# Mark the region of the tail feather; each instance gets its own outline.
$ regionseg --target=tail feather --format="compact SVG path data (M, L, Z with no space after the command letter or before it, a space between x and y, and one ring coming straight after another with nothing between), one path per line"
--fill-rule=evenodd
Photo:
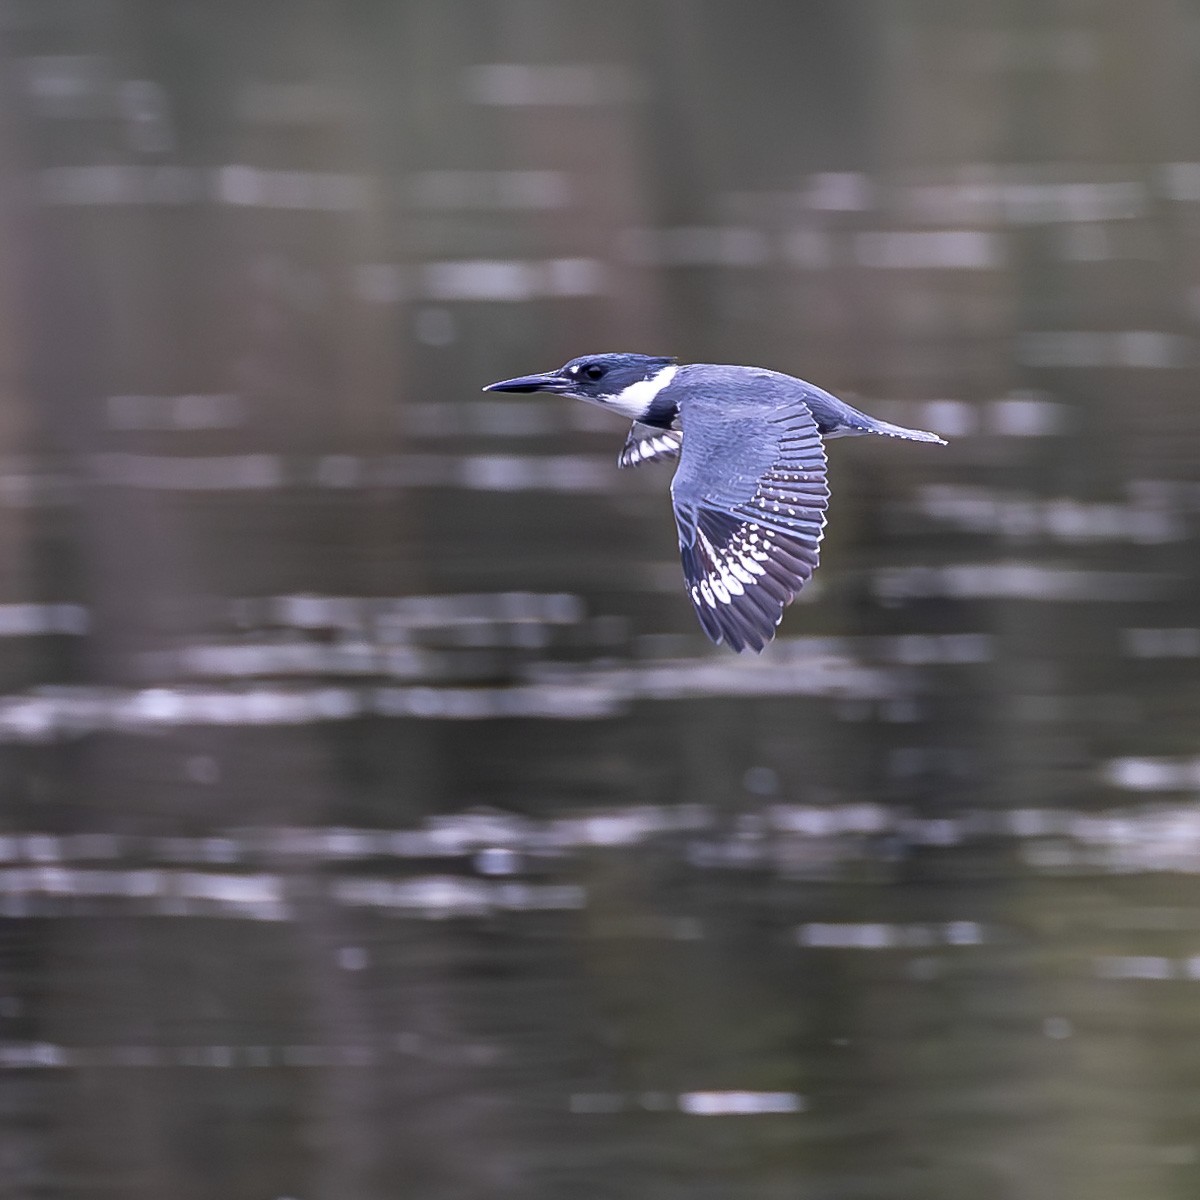
M869 432L906 440L947 445L947 441L935 433L900 426L876 419L870 418L870 423L864 427L863 432Z
M858 436L871 433L907 440L939 444L946 444L945 440L935 433L903 427L877 419L845 403L831 394L806 383L804 401L814 416L819 431L825 439L847 436Z
M881 420L845 406L847 411L838 414L836 419L820 426L820 432L826 440L840 437L876 434L906 440L946 445L947 441L935 433L900 426Z

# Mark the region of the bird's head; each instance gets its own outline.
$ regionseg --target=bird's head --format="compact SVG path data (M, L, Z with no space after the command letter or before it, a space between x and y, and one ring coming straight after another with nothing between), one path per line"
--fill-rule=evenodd
M557 370L500 381L487 386L482 390L520 393L549 392L565 395L602 406L634 420L657 424L669 424L675 413L675 406L658 398L678 369L674 358L624 353L610 353L576 357Z

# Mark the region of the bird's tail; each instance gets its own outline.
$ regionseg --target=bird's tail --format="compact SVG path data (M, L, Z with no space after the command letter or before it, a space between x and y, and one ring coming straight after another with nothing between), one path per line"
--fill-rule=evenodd
M865 431L906 440L947 445L946 439L934 433L900 426L869 417L869 425Z
M904 427L880 420L854 409L849 409L849 413L843 417L834 428L822 431L824 437L857 436L868 434L877 434L905 440L946 445L947 441L935 433Z

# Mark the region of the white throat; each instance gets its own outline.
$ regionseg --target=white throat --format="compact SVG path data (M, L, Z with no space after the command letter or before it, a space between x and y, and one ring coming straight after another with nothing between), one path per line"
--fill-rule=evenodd
M635 421L639 420L647 415L656 396L671 383L678 370L678 365L668 365L649 378L637 381L616 394L599 397L596 402L604 407L622 414Z

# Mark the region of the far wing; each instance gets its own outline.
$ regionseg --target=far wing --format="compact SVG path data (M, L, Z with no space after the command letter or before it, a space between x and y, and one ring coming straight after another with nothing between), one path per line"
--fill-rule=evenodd
M667 461L679 457L683 434L678 430L666 430L634 422L630 430L618 459L618 466L622 468L635 467L647 462Z
M828 498L825 451L811 412L799 399L750 417L741 416L736 429L727 430L702 445L688 433L672 491L682 562L689 594L705 633L716 643L724 642L737 652L749 647L759 652L772 638L785 610L817 568Z

